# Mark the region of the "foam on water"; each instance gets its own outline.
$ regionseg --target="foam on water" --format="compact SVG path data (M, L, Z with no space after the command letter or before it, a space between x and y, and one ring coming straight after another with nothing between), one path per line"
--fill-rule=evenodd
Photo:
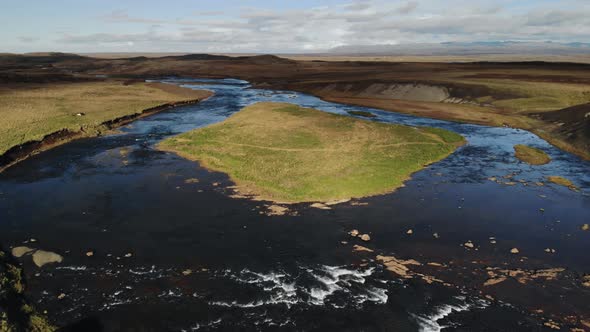
M376 268L357 268L342 266L319 265L314 267L301 267L292 275L282 271L273 271L265 273L255 272L245 269L235 273L230 270L225 270L222 275L238 283L253 285L261 292L261 298L253 299L244 303L234 299L226 300L214 300L209 302L210 305L229 307L252 308L270 305L285 305L289 308L296 305L330 306L336 308L359 306L367 302L382 304L388 302L387 290L383 288L383 283L376 283L372 285L365 285L368 279L374 272Z
M469 301L463 296L458 296L454 299L458 301L458 303L438 305L430 313L421 315L413 314L412 315L416 320L419 325L420 331L425 332L439 332L450 326L441 325L439 321L446 318L454 313L467 311L478 308L479 309L487 307L489 303L483 300L479 299Z

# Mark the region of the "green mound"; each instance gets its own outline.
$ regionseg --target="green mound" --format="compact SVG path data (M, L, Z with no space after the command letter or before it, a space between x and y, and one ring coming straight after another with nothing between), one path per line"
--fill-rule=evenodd
M259 103L247 107L220 123L169 138L159 144L159 149L175 152L184 157L201 162L206 168L227 173L237 185L241 193L250 194L262 199L284 202L329 201L374 195L389 192L401 186L410 175L428 164L441 160L453 152L465 140L459 135L448 131L431 128L420 128L372 122L282 103Z
M515 155L518 159L524 162L534 165L541 165L549 163L551 159L545 152L539 149L524 145L514 145Z

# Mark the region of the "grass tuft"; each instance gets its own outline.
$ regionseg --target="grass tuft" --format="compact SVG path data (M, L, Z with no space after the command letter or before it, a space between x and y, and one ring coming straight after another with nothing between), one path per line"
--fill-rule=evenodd
M534 165L541 165L549 163L551 159L545 152L539 149L532 147L524 145L514 145L515 155L519 160Z
M548 181L549 181L555 184L567 187L575 191L577 191L578 188L575 185L575 184L568 179L560 176L549 176L547 177Z

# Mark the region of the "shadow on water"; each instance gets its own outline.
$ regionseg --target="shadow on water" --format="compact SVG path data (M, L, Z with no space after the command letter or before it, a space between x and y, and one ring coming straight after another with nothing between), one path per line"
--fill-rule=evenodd
M29 282L29 296L61 324L71 324L64 331L84 329L244 329L438 330L443 326L454 326L458 331L484 325L493 330L531 330L539 323L519 309L498 304L466 289L399 280L374 261L374 256L352 253L348 230L355 228L371 234L370 246L378 252L422 260L516 262L507 252L517 246L534 265L561 266L583 273L590 264L588 234L578 230L590 213L590 164L553 147L529 132L508 128L494 128L419 118L383 111L324 102L312 96L291 92L250 89L247 82L236 80L168 80L172 83L216 92L215 96L197 105L184 106L134 122L112 135L75 141L29 159L0 174L0 242L10 246L26 245L62 253L64 263L36 268L29 260L23 259ZM405 187L391 194L364 199L366 206L341 205L325 212L302 204L295 206L298 216L261 216L263 203L228 198L230 180L223 174L211 172L174 155L154 150L152 145L166 137L220 121L245 106L258 101L283 101L345 115L351 110L367 110L378 116L373 121L441 127L462 133L470 142L450 157L415 174ZM528 144L546 150L554 160L545 166L531 166L514 159L513 144ZM581 193L546 183L545 176L565 176L581 188ZM502 185L488 179L509 176L514 185ZM469 240L478 244L478 251L467 251L460 245ZM557 254L548 256L543 249L557 248ZM497 246L489 245L490 236L498 240Z

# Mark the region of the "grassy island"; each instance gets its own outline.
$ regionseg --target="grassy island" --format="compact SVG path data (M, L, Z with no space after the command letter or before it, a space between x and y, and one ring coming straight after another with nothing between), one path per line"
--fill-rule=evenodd
M524 162L534 165L541 165L549 163L551 159L545 152L539 149L524 145L514 145L515 155L518 159Z
M462 136L445 130L425 127L421 128L373 122L341 115L337 115L284 103L257 103L243 109L220 123L185 133L165 140L158 145L160 149L177 153L183 157L198 161L207 168L227 173L237 185L240 193L253 195L258 198L278 202L330 201L386 193L400 187L411 175L426 165L443 159L465 142Z

